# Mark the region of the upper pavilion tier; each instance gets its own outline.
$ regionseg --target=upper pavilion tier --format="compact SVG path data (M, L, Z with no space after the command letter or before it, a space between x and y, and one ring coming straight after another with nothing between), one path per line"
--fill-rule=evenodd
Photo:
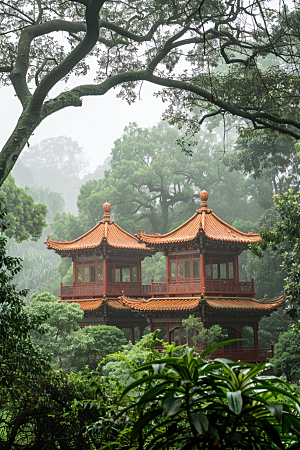
M156 246L161 248L178 244L187 243L196 240L200 235L210 240L232 244L231 243L241 244L244 246L248 244L255 243L261 240L260 234L251 232L247 233L241 232L225 222L215 215L212 210L207 208L208 193L205 191L200 192L200 199L202 200L201 209L197 210L193 216L177 228L170 232L163 235L159 233L155 234L148 234L139 230L137 237L148 246Z
M72 241L56 241L48 237L45 243L49 249L53 249L62 256L70 256L75 253L79 253L95 250L101 251L104 245L112 250L128 250L138 252L144 256L147 256L151 254L151 250L136 237L127 232L117 225L110 217L111 205L107 202L103 204L104 218L98 222L96 226L80 237Z

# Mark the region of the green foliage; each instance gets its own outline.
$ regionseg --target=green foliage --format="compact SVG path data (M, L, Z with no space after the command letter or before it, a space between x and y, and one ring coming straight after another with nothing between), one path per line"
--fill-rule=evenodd
M286 280L285 291L289 298L290 304L289 309L289 313L292 318L297 317L300 306L300 192L294 193L290 190L274 197L274 202L277 212L279 218L272 230L261 230L262 241L257 244L252 245L252 249L254 253L260 256L267 248L282 258L282 268L284 273L287 277Z
M48 187L44 188L41 186L38 188L32 186L29 190L30 195L34 198L35 202L43 203L47 205L47 218L48 224L52 222L54 214L57 212L62 212L64 208L65 201L61 193L53 191Z
M64 359L68 357L70 353L69 344L72 337L77 330L79 330L78 322L83 318L84 313L80 308L79 304L75 303L70 304L66 303L58 303L58 298L47 292L40 294L33 294L29 308L30 314L34 317L40 315L48 316L44 326L44 334L41 336L37 334L33 334L35 339L40 348L42 348L44 352L52 356L52 363L55 368L59 368L64 367L66 362Z
M41 237L43 229L47 224L45 220L46 219L47 207L45 204L41 203L36 204L32 196L28 194L25 190L16 186L14 178L10 174L4 183L0 188L0 197L5 200L7 212L6 220L9 224L9 228L6 229L6 234L8 237L12 237L19 243L25 240L31 239L36 242Z
M90 369L95 370L103 359L109 354L116 352L127 343L123 332L118 328L114 326L99 325L97 326L88 326L83 328L80 333L76 332L69 340L69 349L71 353L70 364L73 370L79 370L88 365Z
M128 396L132 404L120 414L129 415L130 434L131 442L130 448L147 449L175 449L210 448L235 449L254 448L279 449L290 448L299 441L300 431L299 413L300 409L299 399L288 384L264 372L271 365L264 362L259 364L235 363L228 360L220 359L210 362L206 359L207 354L219 346L227 343L223 342L202 352L199 356L194 356L194 349L187 349L184 355L179 358L167 356L158 358L142 365L133 373L144 375L128 385L122 393L122 397Z
M191 314L188 319L184 319L182 322L183 326L186 327L188 335L188 343L192 342L192 346L204 349L208 348L225 339L228 336L222 333L222 327L219 325L214 325L209 328L205 328L200 318L196 318Z
M0 391L4 385L9 386L13 380L17 380L25 376L29 373L33 375L41 373L46 368L47 364L46 360L41 353L39 348L35 344L31 336L31 332L40 333L45 314L40 314L33 317L30 314L24 302L26 294L26 290L18 290L14 282L15 275L20 272L22 268L20 259L12 257L7 255L5 234L7 230L7 224L5 218L5 209L2 201L0 198L0 314L1 318L0 323Z
M78 217L66 212L58 213L58 212L54 214L53 221L51 225L52 232L51 234L51 238L62 241L65 240L71 241L77 238L86 232L91 228L86 224L84 222L81 217ZM96 224L94 222L93 226Z
M38 380L32 385L26 377L22 386L12 400L9 396L0 398L1 407L0 414L0 447L4 450L19 450L23 448L30 450L62 450L72 450L76 449L91 450L102 447L104 434L97 431L85 435L86 427L96 422L101 417L108 420L116 409L118 391L98 375L87 370L83 373L67 375L61 371L49 372Z
M299 380L300 372L300 338L299 331L290 328L289 330L281 334L278 341L277 345L275 347L274 358L272 359L272 363L274 367L275 374L279 376L285 375L288 382L293 382Z
M151 284L151 279L155 280L155 282L166 282L166 259L164 253L159 252L151 257L146 257L144 261L142 261L142 284Z
M176 142L181 136L179 132L165 123L160 123L155 127L144 129L132 124L125 128L123 136L116 141L111 153L110 170L105 172L105 177L100 180L90 180L81 187L77 203L81 222L89 229L102 217L101 205L108 200L112 206L112 217L125 229L132 233L137 232L137 224L145 231L164 233L180 225L186 219L191 216L200 205L199 192L206 188L209 192L209 206L225 220L231 223L233 217L257 221L263 210L257 207L256 198L260 198L260 190L265 190L266 186L246 178L240 173L232 173L220 162L220 153L223 149L217 136L204 130L199 137L199 144L193 148L193 154L190 158L183 154ZM233 135L227 143L229 149ZM59 221L61 216L57 215L55 220ZM61 233L56 233L56 236L62 237ZM249 189L253 194L249 198ZM235 189L230 188L234 185Z

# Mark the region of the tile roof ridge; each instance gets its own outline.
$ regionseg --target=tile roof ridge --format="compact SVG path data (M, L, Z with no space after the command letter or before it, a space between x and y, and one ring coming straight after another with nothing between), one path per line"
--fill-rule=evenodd
M171 235L182 228L190 222L195 219L197 215L198 215L200 210L197 210L196 213L187 220L185 222L169 232L165 234L155 233L156 234L146 233L141 230L140 229L138 233L136 233L136 236L142 235L147 236L163 238L167 237Z
M237 229L223 220L219 217L213 212L210 214L218 221L222 224L225 225L231 229L239 234L240 234L246 237L253 236L260 236L260 234L258 233L249 232L252 234L246 233L245 233Z
M99 221L94 227L79 237L71 241L63 240L65 241L58 241L50 238L48 234L47 239L44 243L45 244L47 244L47 242L50 242L62 244L70 244L75 243L84 237L85 237L91 233L97 228L101 225L102 225L102 221ZM104 221L103 222L104 224Z

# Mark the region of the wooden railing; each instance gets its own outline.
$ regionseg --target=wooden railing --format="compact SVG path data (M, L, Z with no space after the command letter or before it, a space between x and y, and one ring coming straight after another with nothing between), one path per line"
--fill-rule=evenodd
M253 348L243 347L239 349L230 349L222 347L213 352L207 357L210 359L223 358L227 358L233 361L254 362L264 361L274 357L274 347L266 348Z
M169 284L162 282L154 283L152 279L151 285L142 285L126 283L107 283L107 295L111 295L118 296L123 294L130 296L148 296L159 295L182 294L188 295L199 294L203 291L202 284L200 281L188 282L169 282ZM220 295L247 294L250 296L254 294L254 283L252 279L251 282L239 282L220 280L206 280L205 293ZM61 296L66 298L75 297L92 297L104 295L104 288L103 284L99 284L61 285Z

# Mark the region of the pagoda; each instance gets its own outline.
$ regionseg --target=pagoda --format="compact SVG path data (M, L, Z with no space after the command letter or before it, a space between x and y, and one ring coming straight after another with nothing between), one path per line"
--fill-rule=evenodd
M228 331L228 339L240 338L243 327L248 326L252 327L254 336L253 347L245 349L240 342L234 343L214 353L213 357L224 356L234 360L255 361L265 360L268 355L268 349L258 349L258 324L262 316L269 315L286 300L284 296L273 300L255 300L254 282L239 280L238 258L242 251L248 248L249 244L257 242L262 238L256 233L243 233L221 220L207 207L208 194L205 190L200 193L201 207L193 216L176 229L166 234L148 234L140 230L135 237L121 228L110 218L111 205L107 203L103 204L104 217L95 227L82 236L72 241L56 241L48 238L45 244L63 257L71 257L73 262L73 284L69 286L61 286L61 302L77 302L85 313L82 325L101 324L114 325L120 328L131 328L132 339L134 343L134 330L138 326L141 337L145 327L150 324L150 330L165 329L168 342L175 341L182 345L182 319L188 318L190 314L200 318L207 329L216 323ZM141 262L147 256L151 256L157 252L164 252L166 263L166 283L156 283L153 279L149 285L142 284Z

